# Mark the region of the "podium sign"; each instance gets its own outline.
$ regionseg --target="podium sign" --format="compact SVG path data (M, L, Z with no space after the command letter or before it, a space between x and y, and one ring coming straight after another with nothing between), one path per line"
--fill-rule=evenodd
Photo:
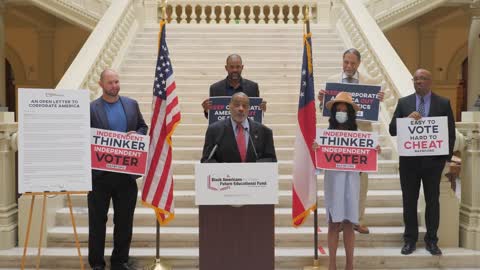
M251 205L274 204L278 203L278 163L200 163L195 165L195 178L196 196L195 201L196 205Z

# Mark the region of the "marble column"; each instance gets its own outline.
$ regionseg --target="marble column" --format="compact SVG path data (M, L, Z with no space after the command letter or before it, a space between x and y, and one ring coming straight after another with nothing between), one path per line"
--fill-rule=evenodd
M4 0L0 0L0 107L5 106L7 106L6 96L5 79L6 81L5 74L5 36L4 21L5 5Z
M16 181L15 176L15 160L17 123L14 122L14 112L0 112L0 240L0 249L9 249L15 247L17 243L17 223L18 213L16 201L16 194L15 185Z
M480 76L477 75L480 73L480 2L476 0L476 3L471 5L471 21L469 33L468 44L468 97L467 106L468 110L478 111L479 108L473 106L478 98L480 94Z
M467 135L467 147L462 153L461 188L460 219L460 246L466 248L471 249L480 250L480 180L480 152L480 112L468 112L462 112L463 135Z

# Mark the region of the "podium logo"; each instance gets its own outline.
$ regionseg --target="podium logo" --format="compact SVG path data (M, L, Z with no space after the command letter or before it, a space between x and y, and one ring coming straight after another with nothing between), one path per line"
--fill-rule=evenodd
M258 188L263 188L268 186L267 181L261 180L257 178L249 178L233 177L227 174L226 176L222 176L208 175L207 178L207 188L211 190L218 191L222 191L230 189L232 187L237 187L241 186Z
M212 175L208 175L207 180L207 185L208 189L216 191L222 191L230 189L231 186L222 184L222 180L224 180L220 177L213 177ZM227 177L229 177L228 174Z

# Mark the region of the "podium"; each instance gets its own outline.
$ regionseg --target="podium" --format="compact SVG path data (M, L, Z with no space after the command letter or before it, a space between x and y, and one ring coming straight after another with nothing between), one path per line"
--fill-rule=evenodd
M199 246L200 270L273 270L275 255L274 248L275 244L274 229L275 225L274 212L274 204L278 204L278 163L202 163L195 166L196 203L199 208Z

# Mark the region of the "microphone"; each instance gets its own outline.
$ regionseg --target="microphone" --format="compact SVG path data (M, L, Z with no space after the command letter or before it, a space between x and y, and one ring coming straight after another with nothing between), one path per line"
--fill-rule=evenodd
M212 157L216 151L218 147L218 144L216 143L210 153L207 159L208 160L206 161L211 160Z
M244 130L248 133L249 141L252 146L255 156L255 161L259 160L258 159L258 156L255 146L253 142L252 137L249 131L249 128L245 127L244 126Z
M204 161L208 163L212 158L218 148L220 141L223 139L225 131L225 128L221 130L221 132L217 138L216 138L214 146L210 152L207 159Z

